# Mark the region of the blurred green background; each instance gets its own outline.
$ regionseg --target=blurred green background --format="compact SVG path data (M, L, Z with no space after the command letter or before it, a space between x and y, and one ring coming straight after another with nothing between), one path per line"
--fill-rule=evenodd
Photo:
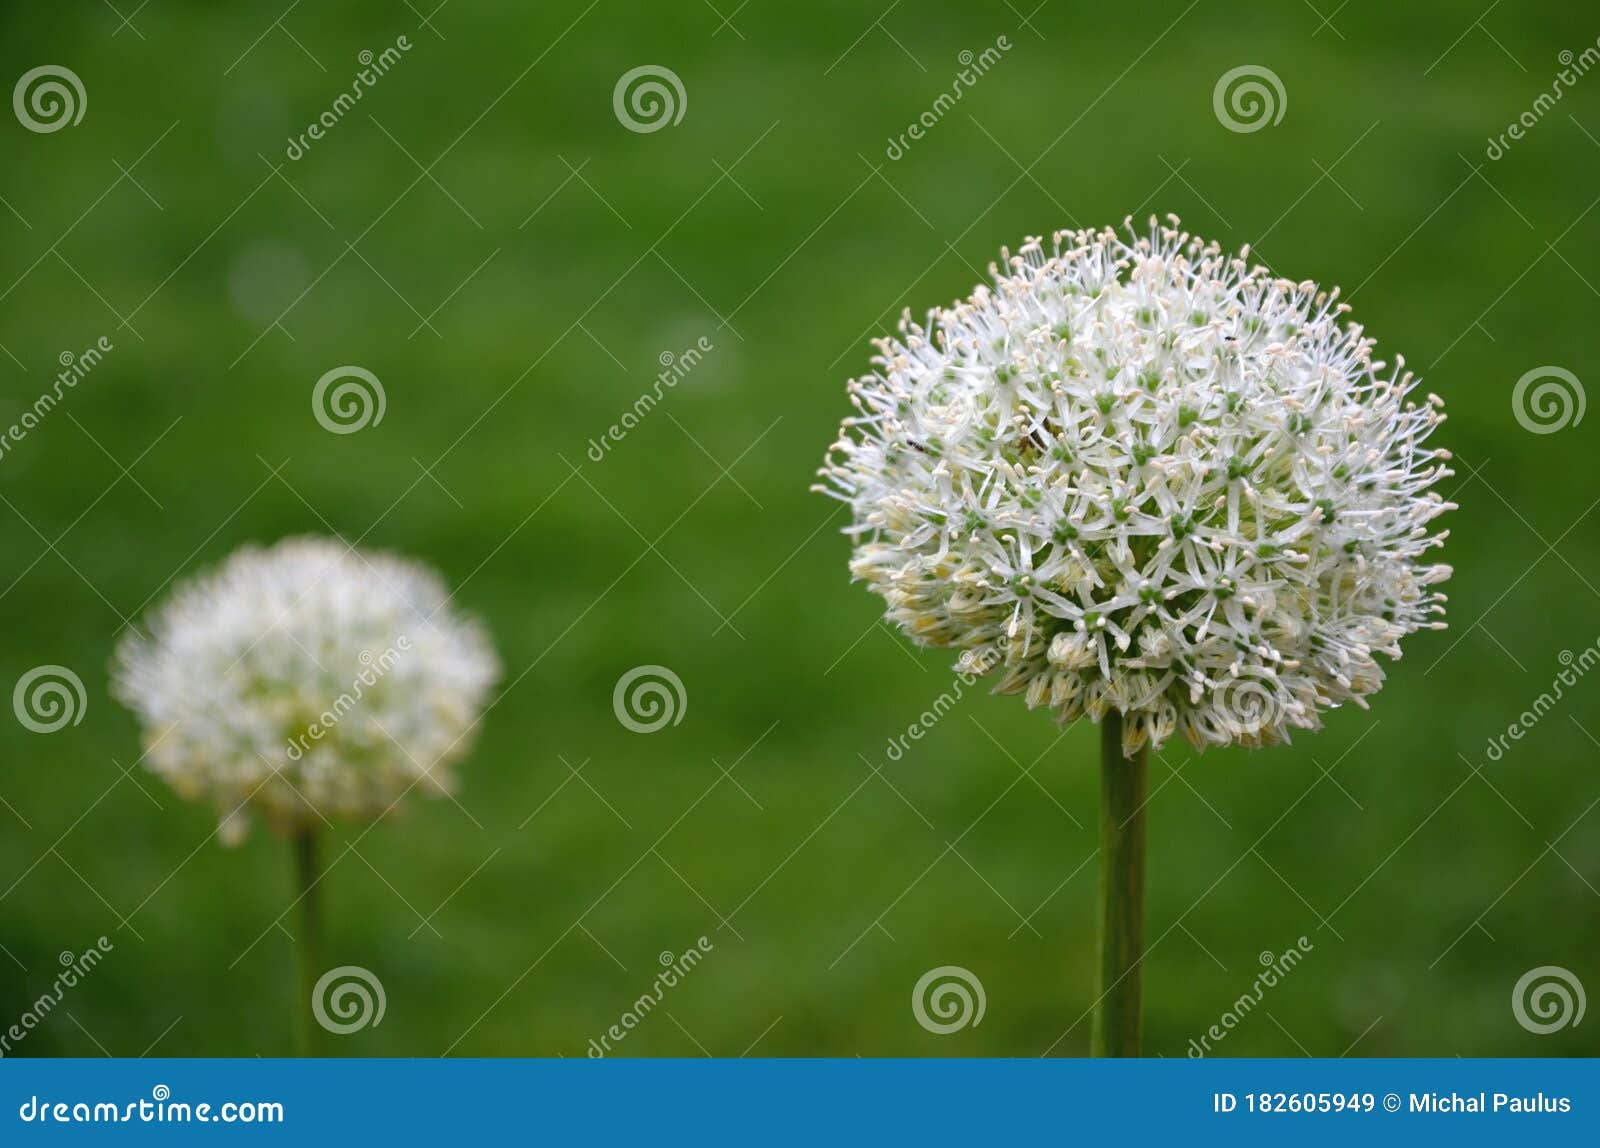
M0 720L0 1027L49 986L60 954L108 937L115 950L13 1054L285 1055L296 1002L286 846L260 830L234 851L207 840L215 821L139 769L136 724L107 694L115 635L172 586L245 542L327 531L434 563L491 631L508 673L454 804L414 800L391 822L329 842L329 958L373 969L388 992L383 1024L332 1043L348 1054L581 1055L654 980L658 954L708 940L715 950L617 1050L638 1055L1082 1055L1094 985L1095 735L974 689L898 762L885 747L953 684L947 656L917 650L878 623L880 603L847 580L842 510L806 489L846 407L843 387L896 316L966 295L1002 243L1169 210L1231 248L1249 243L1283 275L1341 285L1386 358L1401 353L1449 403L1452 629L1413 637L1372 710L1332 713L1323 732L1262 753L1167 747L1151 766L1147 1051L1178 1057L1253 984L1259 956L1309 940L1311 955L1215 1048L1218 1055L1572 1055L1600 1051L1600 1022L1536 1037L1514 1021L1511 988L1533 966L1561 965L1600 990L1600 680L1586 679L1498 762L1485 749L1600 632L1594 418L1545 436L1519 426L1509 398L1519 376L1551 364L1595 383L1600 75L1586 75L1496 162L1484 150L1600 31L1582 5L1335 2L1114 5L1032 0L903 4L362 2L333 5L112 0L0 11L5 83L46 62L72 68L88 93L83 122L43 135L0 121L0 425L11 425L51 383L59 356L108 337L115 351L0 463L0 686L47 662L72 667L88 690L83 722L46 735ZM945 1037L917 1026L908 999L919 975L939 964L970 968L988 992L983 1023ZM311 417L312 384L346 363L374 371L388 395L382 424L335 437ZM645 662L671 667L688 693L681 724L640 736L612 715L613 684ZM682 122L644 135L618 123L612 86L642 63L671 68L687 92ZM1212 109L1218 78L1246 63L1271 69L1287 95L1281 123L1237 134ZM585 454L662 368L703 336L715 349L601 462ZM284 149L400 35L413 47L302 159ZM885 148L1002 35L1011 47L902 159Z

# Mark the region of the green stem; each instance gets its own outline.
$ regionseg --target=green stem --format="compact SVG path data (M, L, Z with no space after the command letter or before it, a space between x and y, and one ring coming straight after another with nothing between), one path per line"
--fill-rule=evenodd
M295 1011L297 1019L297 1053L302 1057L316 1056L319 1050L319 1029L311 1008L315 985L323 973L322 942L317 834L315 829L307 828L297 832L292 839L292 845L297 893L297 947L299 982Z
M1147 770L1146 748L1141 747L1131 759L1122 753L1122 716L1113 710L1102 721L1101 763L1099 920L1100 930L1100 994L1094 1009L1090 1055L1097 1057L1138 1057L1141 1049L1141 964L1144 950L1143 943L1146 836L1144 812Z

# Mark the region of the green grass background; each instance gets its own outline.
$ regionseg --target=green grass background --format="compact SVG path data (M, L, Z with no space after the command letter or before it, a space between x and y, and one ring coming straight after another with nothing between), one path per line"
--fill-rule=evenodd
M710 939L715 951L620 1048L647 1055L1082 1055L1092 994L1096 735L976 691L898 762L884 747L952 684L948 661L878 627L879 602L848 582L839 511L806 489L846 407L843 387L897 314L964 296L1002 243L1169 210L1229 247L1250 243L1284 275L1341 284L1386 357L1403 353L1450 410L1452 630L1413 637L1371 710L1330 713L1325 731L1260 754L1169 746L1151 764L1147 1051L1177 1057L1252 984L1260 955L1308 938L1314 951L1217 1049L1223 1055L1572 1055L1600 1050L1600 1022L1534 1037L1512 1019L1511 986L1532 966L1560 964L1600 991L1600 681L1586 680L1498 763L1484 749L1600 631L1594 418L1544 437L1513 420L1510 389L1528 369L1559 364L1595 385L1600 76L1589 75L1498 163L1483 150L1600 31L1582 5L1426 3L1294 3L1101 4L1016 2L832 3L712 2L446 3L387 4L149 3L124 27L107 3L7 6L0 17L4 83L42 62L71 66L89 92L81 125L39 136L0 116L0 380L0 423L10 424L49 383L57 356L108 336L116 351L0 464L0 687L42 662L74 667L89 692L83 723L46 736L0 720L0 1024L48 986L59 954L108 936L115 951L14 1054L286 1054L295 1010L287 850L262 831L234 851L206 842L214 820L139 770L136 723L108 695L107 661L125 617L242 543L329 530L435 563L489 627L512 680L462 771L461 806L416 800L390 822L329 841L329 959L372 968L388 992L383 1024L333 1043L340 1054L579 1055L652 983L659 953ZM312 383L347 362L376 372L389 400L382 425L336 438L311 419ZM612 717L612 684L641 662L671 666L688 690L682 724L642 737ZM988 992L982 1024L938 1037L914 1023L910 987L929 967L969 967ZM1271 67L1288 92L1283 122L1250 135L1227 132L1212 113L1212 85L1240 63ZM672 67L689 93L681 125L643 136L618 126L612 84L644 62ZM405 35L415 47L309 155L288 164L283 148L352 81L358 56ZM651 384L660 356L706 336L716 351L598 465L584 450ZM1004 34L1013 49L898 163L883 151L954 79L961 50L980 52Z

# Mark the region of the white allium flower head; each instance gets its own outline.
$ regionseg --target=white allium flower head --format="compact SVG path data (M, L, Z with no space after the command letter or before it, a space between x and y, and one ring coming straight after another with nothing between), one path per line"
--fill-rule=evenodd
M387 554L355 551L336 539L286 539L269 548L242 547L216 570L181 586L149 620L149 638L131 631L117 650L113 688L141 721L145 744L144 763L183 797L210 803L222 819L224 841L238 841L247 831L253 814L281 833L321 825L324 819L371 819L385 814L413 786L446 793L453 786L449 767L467 752L488 692L499 675L499 664L482 629L452 612L446 587L428 567Z
M1280 279L1184 232L1174 217L1147 232L1066 231L1003 253L990 285L918 325L906 311L898 337L878 340L873 372L848 384L856 416L846 419L816 488L846 503L853 513L853 574L886 600L888 615L918 644L963 649L959 669L1001 675L996 690L1053 710L1060 721L1122 712L1126 754L1181 732L1193 744L1269 745L1320 725L1320 711L1376 692L1385 676L1373 655L1400 656L1399 639L1420 628L1441 628L1447 566L1426 561L1448 532L1430 533L1429 523L1452 506L1429 488L1450 472L1447 452L1425 444L1444 416L1437 395L1413 401L1413 376L1372 358L1373 345L1333 291Z

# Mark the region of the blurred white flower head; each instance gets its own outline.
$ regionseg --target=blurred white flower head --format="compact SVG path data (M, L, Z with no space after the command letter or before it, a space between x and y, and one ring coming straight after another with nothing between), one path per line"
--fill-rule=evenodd
M906 312L897 338L879 339L874 372L848 385L855 413L830 451L819 489L852 508L853 574L886 600L889 615L917 643L965 650L960 665L999 672L997 690L1052 709L1061 721L1123 713L1125 753L1182 732L1192 744L1268 745L1320 724L1319 711L1376 692L1385 677L1373 654L1399 657L1399 639L1421 627L1441 628L1447 567L1426 561L1448 532L1429 533L1429 522L1452 506L1428 488L1450 472L1447 453L1425 443L1444 416L1437 396L1412 400L1413 376L1372 358L1373 345L1333 291L1280 279L1182 231L1151 220L1149 234L1072 231L1032 240L990 270L995 282L919 325Z
M357 551L334 539L293 538L266 549L245 546L214 571L184 584L148 620L149 637L130 632L117 650L113 687L144 727L145 764L183 797L208 802L222 818L222 837L230 843L241 839L256 816L281 833L321 825L324 819L371 819L385 814L414 786L445 793L453 786L449 768L466 753L499 664L483 630L450 610L447 590L431 569L392 555Z

